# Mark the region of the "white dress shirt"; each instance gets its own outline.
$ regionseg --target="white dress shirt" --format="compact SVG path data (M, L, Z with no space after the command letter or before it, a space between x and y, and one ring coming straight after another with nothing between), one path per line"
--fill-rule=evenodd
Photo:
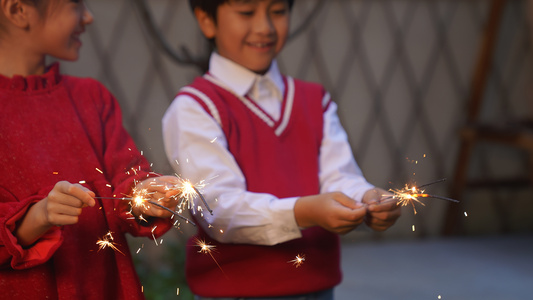
M187 95L180 95L174 100L163 117L163 135L166 154L177 174L193 183L205 182L202 192L213 211L212 217L204 208L202 214L204 218L197 218L204 230L213 238L221 242L266 245L273 245L301 237L301 232L296 222L293 209L298 197L280 199L270 194L246 192L246 180L234 158L228 150L226 138L218 123L202 107L197 101ZM332 101L324 114L324 131L319 160L319 175L321 193L340 191L360 202L363 194L373 186L366 181L354 159L344 130L336 113L337 105ZM251 98L276 121L280 118L281 107L285 86L281 75L275 60L266 75L259 75L213 52L210 59L209 74L229 88L237 95ZM191 213L200 214L196 210Z

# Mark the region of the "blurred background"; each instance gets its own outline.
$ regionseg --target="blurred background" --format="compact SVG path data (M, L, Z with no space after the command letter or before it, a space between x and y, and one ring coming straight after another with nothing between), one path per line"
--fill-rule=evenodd
M292 11L292 35L278 61L282 72L294 77L323 83L339 106L339 115L348 135L357 161L369 182L386 189L399 189L408 184L420 185L442 179L447 180L427 187L426 192L460 200L459 204L436 199L423 199L425 206L417 205L417 215L411 207L406 207L399 221L385 233L374 233L363 229L343 236L343 257L349 258L364 255L367 263L372 257L383 264L390 264L386 258L415 267L419 249L426 249L426 255L452 247L453 257L473 247L500 249L504 252L523 247L533 250L533 219L530 214L533 207L533 150L532 51L530 19L533 7L524 0L297 0ZM110 89L121 104L125 126L158 173L174 174L164 154L161 130L161 118L178 90L204 71L210 50L198 28L186 0L87 0L96 21L86 29L80 61L72 63L62 62L62 71L73 75L98 79ZM131 239L131 246L147 299L192 299L183 278L184 242L195 229L184 226L168 233L158 243L144 239ZM396 294L395 299L524 299L515 285L507 286L517 298L473 294L447 298L434 290L428 293ZM343 261L346 283L357 277L359 283L369 278L367 270L357 270L358 262ZM411 278L413 283L428 276L422 271L397 274L397 278ZM530 252L523 251L518 264L531 270L533 264ZM339 287L338 299L353 299L349 285ZM449 296L458 293L459 286L447 283ZM388 299L381 294L367 294L362 299ZM524 276L522 269L515 276L533 283L533 275ZM483 265L489 265L502 253L494 252ZM403 251L415 257L393 257L397 251ZM382 277L365 284L385 282ZM418 266L421 270L432 267L425 263ZM360 293L366 287L354 283ZM462 268L456 271L471 278ZM430 254L427 262L437 262Z

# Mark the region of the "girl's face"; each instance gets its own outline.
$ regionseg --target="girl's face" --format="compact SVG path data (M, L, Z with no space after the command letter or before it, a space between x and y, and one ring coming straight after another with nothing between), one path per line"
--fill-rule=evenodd
M49 55L60 59L73 61L78 59L79 54L79 50L82 44L80 40L80 36L85 30L85 26L93 22L93 16L87 8L82 0L50 0L45 12L39 12L36 7L33 8L31 22L34 29L32 35L33 45L35 53L41 55Z
M282 49L287 38L289 27L289 9L287 0L231 0L218 7L216 25L213 19L210 28L205 32L207 38L214 38L217 49L220 55L227 58L256 73L263 73L267 71L272 61Z

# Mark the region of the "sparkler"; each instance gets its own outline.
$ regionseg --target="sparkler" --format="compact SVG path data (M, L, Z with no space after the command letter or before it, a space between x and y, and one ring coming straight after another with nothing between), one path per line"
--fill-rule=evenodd
M439 180L422 185L418 186L411 186L411 187L406 184L403 189L389 189L394 194L390 196L388 195L380 201L380 204L391 201L396 201L397 205L405 206L410 205L412 206L415 214L417 213L415 205L415 202L425 206L423 202L418 199L421 198L431 198L449 201L458 203L460 201L453 199L436 195L428 194L421 188L431 185L445 181L447 179L441 179Z
M131 201L132 205L133 206L137 207L146 206L146 203L151 204L166 210L170 212L174 215L193 225L193 226L197 226L194 222L175 211L164 206L158 203L138 195L134 197L124 197L120 198L114 197L94 197L95 199L114 200Z
M177 184L170 188L170 190L175 190L179 191L178 195L182 200L180 207L182 209L188 208L187 209L194 207L194 198L199 197L210 214L213 215L213 212L207 203L201 192L200 193L199 188L205 186L204 181L202 181L196 185L192 184L189 180L182 178L176 175L179 180Z
M104 237L96 242L96 244L100 246L98 251L99 251L108 247L114 250L119 252L124 255L125 254L116 247L117 244L113 242L114 239L110 230Z

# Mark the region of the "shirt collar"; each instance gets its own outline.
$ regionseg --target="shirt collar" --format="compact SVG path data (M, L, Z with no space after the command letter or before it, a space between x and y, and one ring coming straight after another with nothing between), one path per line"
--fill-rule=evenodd
M210 59L209 68L209 73L234 91L237 95L244 96L248 93L258 78L265 77L269 79L279 91L280 95L283 95L285 87L283 80L276 61L273 61L269 69L265 75L259 75L226 58L216 52L212 52Z

